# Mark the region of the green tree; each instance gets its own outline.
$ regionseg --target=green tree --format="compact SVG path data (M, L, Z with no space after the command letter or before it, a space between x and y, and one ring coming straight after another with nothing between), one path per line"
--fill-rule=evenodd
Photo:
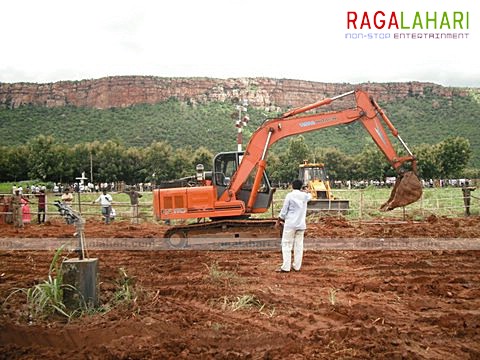
M434 145L423 144L413 148L413 151L417 159L417 167L420 178L427 179L438 179L440 176L441 167L439 161L439 148L438 144Z
M173 149L172 149L171 145L166 142L153 142L146 150L145 158L145 162L146 168L148 173L147 180L158 181L167 180L171 180L172 168Z
M29 179L40 179L43 181L51 180L56 181L60 180L61 174L65 173L64 163L66 147L60 144L51 136L40 135L27 142L28 154L28 158L27 162L29 171L28 172Z
M278 155L276 153L272 152L273 153L269 153L268 158L266 171L272 184L272 186L276 186L280 183L284 180L280 177L280 173L279 169L281 168L280 163L280 159Z
M78 144L70 148L67 154L68 159L65 160L64 168L68 170L65 177L69 182L74 181L75 178L80 176L84 171L87 178L89 179L91 178L90 169L90 161L91 149L92 147L90 143L81 143L83 144ZM92 155L92 165L93 163L93 153ZM98 147L101 144L97 143Z
M285 153L280 155L280 161L278 171L278 177L279 181L286 182L290 182L294 179L298 178L299 166L305 160L310 158L310 151L307 144L305 143L305 139L302 135L290 139L287 149Z
M324 163L325 167L326 167L329 178L336 180L347 180L352 178L352 175L354 163L354 159L350 156L349 156L335 148L316 148L314 154L315 152L314 160Z
M462 172L469 162L472 152L470 146L469 140L461 137L450 137L439 143L438 160L441 170L441 176L448 178L457 178L462 176Z
M127 149L125 156L124 171L126 175L123 180L128 184L133 184L143 182L145 181L148 174L147 169L145 165L145 152L137 148L132 147Z
M173 158L172 156L169 172L169 178L170 180L174 179L178 179L183 177L192 176L195 174L195 167L192 163L192 153L191 149L177 149L174 153Z
M206 172L212 170L213 163L213 159L214 155L213 154L210 150L205 147L201 146L201 147L197 148L193 154L192 164L194 167L198 164L203 164Z
M365 146L362 152L355 157L356 162L358 167L357 168L356 175L357 179L383 180L385 174L385 170L386 162L384 154L379 150L375 147L369 146Z
M107 182L123 180L127 176L126 169L126 148L117 142L111 141L107 141L99 147L98 153L96 154L97 178L100 181Z
M2 155L0 157L0 181L15 181L25 180L29 179L28 174L28 156L29 152L27 146L23 145L12 147L1 147L0 150Z

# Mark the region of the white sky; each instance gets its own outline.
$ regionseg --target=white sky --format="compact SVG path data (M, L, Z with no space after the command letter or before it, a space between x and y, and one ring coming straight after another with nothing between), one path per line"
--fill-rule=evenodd
M0 3L0 82L47 82L88 79L119 75L148 75L164 77L267 77L343 83L416 81L428 81L447 86L467 86L480 87L480 68L477 54L480 47L480 0L200 0L115 0L7 0ZM468 40L347 40L347 11L378 11L403 11L412 18L415 11L469 11L470 25L469 36Z

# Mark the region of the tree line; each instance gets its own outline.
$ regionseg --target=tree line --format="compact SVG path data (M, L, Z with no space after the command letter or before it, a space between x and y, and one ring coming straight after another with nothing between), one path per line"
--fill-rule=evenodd
M166 141L175 149L186 147L186 143L195 149L202 146L215 153L236 148L236 130L235 123L239 116L235 106L239 105L239 99L231 99L223 102L191 103L172 98L164 102L152 105L145 104L122 108L99 109L68 106L51 108L29 105L11 109L0 106L0 130L2 134L2 146L15 146L26 144L38 135L50 135L70 145L95 142L105 143L109 140L117 141L127 147L145 148L157 141ZM472 152L469 166L480 168L480 102L477 95L445 97L437 96L427 92L424 96L412 96L380 104L402 136L412 146L422 144L436 144L453 135L462 137L469 140ZM321 146L328 148L335 148L350 156L357 155L368 144L370 137L358 121L347 125L336 126L303 134L306 142L311 149ZM250 119L248 126L243 129L245 139L267 119L277 117L286 110L272 107L264 108L249 106L248 111ZM288 139L278 143L277 154L285 153L288 143ZM325 111L336 110L332 107L325 107Z
M204 165L206 170L212 170L214 153L206 147L193 147L175 148L166 141L152 142L148 147L127 147L119 141L111 140L103 142L96 141L72 146L59 141L52 136L39 135L23 145L0 147L0 182L15 182L23 180L32 180L44 182L71 183L84 172L90 177L91 172L95 182L124 181L129 184L166 181L194 175L196 165L200 163ZM355 155L348 155L335 148L313 148L308 146L302 135L289 139L286 146L278 147L274 145L268 155L268 172L272 182L288 182L298 176L298 167L305 160L324 163L327 167L331 179L340 180L383 180L388 176L395 176L395 172L373 142L369 143ZM418 160L418 169L420 177L425 179L452 178L480 178L479 170L466 168L472 153L469 141L461 137L451 137L433 145L422 144L412 149Z

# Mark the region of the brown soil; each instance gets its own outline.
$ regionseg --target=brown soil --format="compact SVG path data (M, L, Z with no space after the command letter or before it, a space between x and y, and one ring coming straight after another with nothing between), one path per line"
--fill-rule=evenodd
M26 288L46 278L54 251L0 251L0 359L158 359L163 358L246 359L349 359L385 358L392 359L480 359L480 251L385 251L306 251L302 271L289 273L275 273L280 261L280 251L99 251L89 255L100 258L100 299L105 311L73 319L68 323L60 318L29 319L24 296L18 293L5 300L15 288ZM412 238L480 238L479 218L457 219L432 217L423 222L358 224L339 219L324 219L309 226L308 237L383 238L393 237ZM167 227L153 224L132 225L120 222L107 226L97 222L86 222L86 237L159 237ZM72 226L54 222L44 226L30 225L20 230L0 224L0 237L72 237ZM135 281L136 300L112 307L119 267L123 268ZM234 309L234 302L250 294L258 303L251 307Z

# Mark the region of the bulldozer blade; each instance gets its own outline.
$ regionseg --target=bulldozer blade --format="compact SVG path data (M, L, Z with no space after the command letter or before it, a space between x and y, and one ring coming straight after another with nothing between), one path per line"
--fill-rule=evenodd
M396 181L389 198L388 201L381 206L380 210L385 211L392 210L399 207L403 207L415 202L422 197L422 185L416 174L412 170L397 177Z
M333 200L323 199L315 199L309 201L307 205L307 211L334 212L340 212L345 213L349 208L349 200L341 200L337 199Z

